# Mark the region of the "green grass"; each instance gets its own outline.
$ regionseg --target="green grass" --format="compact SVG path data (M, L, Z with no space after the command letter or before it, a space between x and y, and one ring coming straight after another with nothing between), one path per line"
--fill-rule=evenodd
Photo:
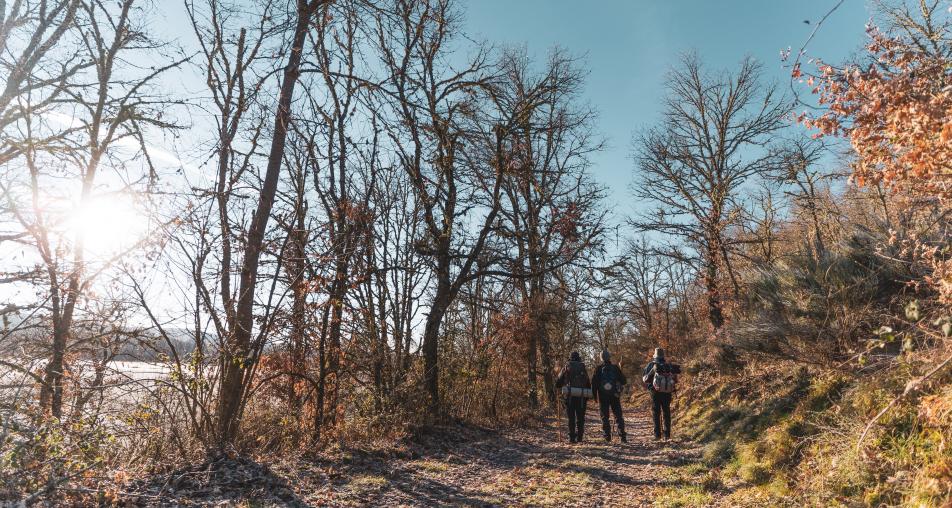
M774 372L753 380L752 386L738 386L735 381L723 381L717 389L707 390L682 411L682 427L692 429L692 436L706 443L702 452L702 463L712 470L706 477L698 468L682 471L694 477L692 486L666 490L664 506L686 506L693 496L728 486L727 504L734 506L883 506L942 506L952 501L952 394L948 381L937 388L939 393L920 400L910 399L897 405L876 424L859 451L856 441L869 419L901 391L910 373L896 369L873 376L850 378L838 374L803 375L803 371Z
M389 485L389 481L384 476L378 475L360 475L353 478L348 484L349 489L359 492L369 492L381 490Z
M713 500L713 495L697 485L688 485L686 486L672 487L664 489L655 497L654 506L661 508L672 508L708 506Z
M701 463L691 463L679 469L685 474L691 476L696 476L704 474L708 472L709 468L705 464Z
M829 407L839 399L846 381L840 376L814 377L802 369L753 378L749 386L726 382L720 389L710 392L685 413L686 427L695 429L692 436L706 444L702 452L702 462L714 471L706 481L710 490L719 485L739 483L747 488L756 488L758 494L769 497L780 496L787 492L787 477L802 459L802 439L819 431L809 421L812 414Z
M723 439L708 443L703 449L702 454L702 459L705 464L713 467L720 466L731 460L734 456L734 443L729 440Z
M449 465L445 463L437 461L431 460L423 460L412 463L414 467L422 471L433 473L443 473L449 470Z

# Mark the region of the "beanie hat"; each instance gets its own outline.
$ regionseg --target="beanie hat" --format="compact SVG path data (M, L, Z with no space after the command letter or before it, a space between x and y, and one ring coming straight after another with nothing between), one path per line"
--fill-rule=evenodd
M601 353L601 358L603 362L609 362L610 360L610 354L608 350L604 349Z
M580 362L581 360L580 354L576 351L573 351L570 356L570 361L573 361Z

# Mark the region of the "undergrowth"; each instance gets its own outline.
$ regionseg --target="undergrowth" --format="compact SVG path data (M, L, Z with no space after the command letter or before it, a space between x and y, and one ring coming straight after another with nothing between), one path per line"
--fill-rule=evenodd
M704 445L702 459L705 471L694 471L700 480L693 488L707 494L722 490L729 492L723 502L730 506L941 506L952 501L952 452L948 446L952 437L952 392L947 379L935 382L931 393L899 403L873 426L864 443L857 444L867 423L903 389L906 374L915 371L915 365L851 374L777 363L746 369L744 373L724 376L702 387L694 386L681 397L678 424L684 435ZM676 499L690 494L666 493Z

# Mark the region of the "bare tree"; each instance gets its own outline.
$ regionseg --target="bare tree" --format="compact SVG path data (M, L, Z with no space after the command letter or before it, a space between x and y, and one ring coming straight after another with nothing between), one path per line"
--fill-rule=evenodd
M784 163L773 176L771 180L794 189L785 192L793 204L807 213L812 236L812 249L816 259L820 259L825 255L827 247L824 240L823 201L830 181L838 176L823 170L820 161L829 148L819 141L798 139L793 141L787 151Z
M618 283L617 292L630 304L631 312L641 336L667 339L668 331L667 322L658 322L661 315L660 309L667 305L666 299L673 283L667 279L666 264L678 262L669 257L658 254L644 237L629 243L622 260L619 264L617 278Z
M239 239L245 228L242 196L255 168L256 159L265 131L265 116L256 109L266 84L271 66L265 59L276 30L269 18L276 15L268 3L250 20L242 19L238 13L214 0L202 2L186 1L185 5L200 51L199 71L203 74L211 103L208 107L215 121L214 154L215 172L214 187L207 192L210 198L206 206L195 206L195 212L185 226L191 237L178 242L187 259L187 269L194 285L195 303L192 310L195 342L194 363L201 370L209 350L203 330L203 316L209 316L219 343L220 371L232 373L230 381L235 383L232 369L225 366L234 362L233 338L238 332L238 290L233 279L242 247ZM216 411L201 402L202 396L185 393L197 402L189 406L201 409L200 417L191 416L199 433L209 432L217 436L213 441L223 443L230 437L222 433L233 431L229 424L211 422L214 417L205 414L206 410ZM237 418L233 413L225 414L219 399L218 417ZM236 31L234 24L245 26ZM183 380L190 376L178 375Z
M389 75L379 89L390 105L387 127L399 164L409 175L425 226L422 236L416 240L417 249L432 261L434 287L422 339L425 381L431 413L439 414L439 337L443 318L465 283L490 273L508 276L508 271L494 269L503 258L501 251L486 248L498 226L503 183L512 162L521 118L530 114L540 98L536 94L526 95L514 104L506 104L505 98L495 93L497 76L488 59L489 51L481 46L459 71L447 62L458 22L452 3L447 0L433 2L419 1L397 2L377 16L377 35L382 63Z
M423 225L420 219L419 204L415 199L412 185L402 168L380 166L378 180L373 190L374 232L365 239L373 241L373 247L365 247L362 273L367 274L356 301L358 308L363 308L367 318L366 333L373 338L372 370L371 374L381 405L396 390L406 383L414 352L413 329L421 306L421 299L429 281L429 274L424 263L425 259L415 248L414 239L419 238Z
M62 146L62 137L70 131L68 127L48 124L42 120L57 106L60 97L74 75L89 65L75 45L77 11L81 4L80 0L32 1L14 2L0 6L0 67L5 70L0 88L0 164L11 165L31 147L42 149L48 146ZM0 214L5 220L0 223L0 247L7 248L21 240L29 241L30 235L14 217L16 204L7 202L10 196L0 201ZM29 283L43 277L43 270L36 264L16 268L7 266L0 280L1 285ZM5 319L24 311L28 312L37 309L35 304L28 302L8 302L0 312ZM19 186L15 171L11 171L9 177L0 182L8 190ZM36 126L46 124L43 130Z
M72 37L83 2L79 0L22 0L0 5L0 65L5 70L3 86L0 90L0 132L4 133L0 145L0 164L8 162L21 155L28 146L44 144L45 138L57 138L57 133L37 133L36 137L25 143L9 128L20 122L48 112L60 101L72 78L79 72L93 64Z
M499 177L489 181L490 208L484 216L474 238L469 238L459 229L461 220L472 209L460 202L468 197L466 193L482 191L480 178L475 179L476 188L467 188L467 175L459 160L466 132L463 124L472 117L479 92L489 84L487 55L482 49L458 72L447 65L450 36L456 29L457 20L448 0L434 2L396 1L386 12L378 14L377 33L381 59L389 76L382 87L393 112L393 120L386 128L396 150L399 163L409 176L424 219L425 229L416 241L418 250L432 260L435 286L428 312L422 341L425 383L431 412L439 412L439 334L444 315L464 282L471 274L499 208Z
M555 402L553 358L548 337L548 324L559 305L551 300L552 273L569 263L584 262L586 257L597 251L604 229L604 212L599 206L603 191L588 178L589 155L601 149L602 144L593 133L594 112L575 106L584 77L572 59L561 50L553 50L541 73L532 72L530 59L523 53L511 52L505 55L501 64L503 78L497 94L505 104L504 108L519 108L527 100L535 101L530 109L526 108L514 134L509 175L504 184L507 206L501 212L509 225L501 234L512 239L514 254L510 269L535 326L525 337L529 407L538 407L538 355L541 354L542 376L546 396L550 403Z
M328 0L296 0L285 14L265 2L257 32L249 38L247 30L241 29L233 40L222 16L229 11L213 0L209 0L207 19L196 19L193 3L189 3L194 27L207 62L208 86L216 102L218 179L217 188L220 214L227 215L229 211L228 194L256 154L253 150L239 154L234 142L247 112L267 81L249 74L265 38L271 35L284 39L278 51L288 55L280 71L280 80L273 111L270 146L264 158L263 172L255 193L256 203L247 226L242 226L237 285L233 290L230 275L223 277L219 286L226 319L216 324L220 335L225 338L221 353L221 376L217 409L217 439L219 447L234 443L255 368L263 346L263 334L255 334L255 303L258 296L258 274L285 154L285 146L292 119L292 104L300 75L306 40L315 16ZM230 218L226 216L219 220L223 241L230 242L231 233ZM253 146L260 143L259 136L265 135L262 124L255 123L251 142ZM233 268L230 256L222 260L222 276Z
M746 183L775 169L782 162L779 152L770 148L771 136L785 126L789 105L777 92L775 86L763 84L760 65L747 57L734 74L711 74L704 69L696 54L684 56L680 66L668 72L664 116L660 125L647 131L635 140L634 155L637 167L634 195L657 206L632 221L636 229L670 235L695 251L693 258L701 270L707 294L709 322L715 331L724 325L722 279L726 270L737 292L737 281L730 263L728 229L743 217L741 198Z
M182 60L172 60L144 72L131 66L125 58L146 52L160 52L162 45L152 40L137 17L139 9L134 0L125 0L116 6L98 1L82 3L75 14L77 34L83 40L82 59L89 63L88 72L70 72L72 79L56 92L73 107L69 110L69 128L57 135L56 144L29 142L22 146L28 178L23 187L6 185L0 188L15 219L28 234L26 242L36 249L49 293L48 310L52 331L47 362L41 387L40 404L54 418L63 417L63 396L67 352L77 310L94 281L125 253L98 253L98 259L87 259L86 228L81 225L72 231L61 231L62 211L50 200L74 201L77 214L91 206L94 200L101 197L102 189L97 188L103 173L122 182L117 192L142 184L147 188L155 174L144 139L150 129L172 129L176 126L163 118L170 101L166 96L153 94L152 88L161 74L181 64ZM43 123L39 117L29 116L22 119L22 129L28 140L43 139ZM137 159L144 167L142 173L130 175L127 171ZM29 188L29 197L22 202L16 188ZM70 177L65 185L60 172L64 170ZM131 155L128 149L129 141L135 148Z
M326 312L321 321L321 341L328 344L326 374L322 375L320 397L324 398L324 385L329 375L329 400L331 421L338 417L342 346L345 303L353 283L350 279L353 261L360 246L363 229L361 222L365 220L372 185L366 185L363 192L358 189L360 169L358 147L353 146L358 135L354 124L367 119L359 116L361 103L364 80L357 75L360 56L358 52L363 42L360 1L355 0L337 2L332 12L326 5L316 22L317 30L309 41L308 49L312 57L312 66L308 70L314 81L309 89L308 102L313 121L308 123L308 139L320 141L311 143L311 173L315 193L326 217L326 229L332 267ZM365 174L368 179L374 176Z
M296 85L299 77L305 41L311 26L313 17L328 0L297 0L291 18L290 40L287 49L287 61L283 68L274 117L272 137L258 202L248 227L242 257L235 317L235 327L231 332L225 353L228 358L223 364L219 410L219 433L222 444L231 443L237 434L245 392L251 382L249 374L254 366L256 358L252 354L251 341L254 324L254 310L259 262L279 180L289 126L292 118L291 108Z
M752 207L746 211L746 217L737 227L737 231L733 236L733 243L739 248L733 249L737 255L758 266L768 266L775 262L779 245L778 229L781 223L784 203L779 198L779 193L766 181L761 183L760 188L757 193L752 196Z

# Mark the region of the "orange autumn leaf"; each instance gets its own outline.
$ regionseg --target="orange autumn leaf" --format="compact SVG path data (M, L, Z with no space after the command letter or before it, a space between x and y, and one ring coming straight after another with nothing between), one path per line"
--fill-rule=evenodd
M902 38L888 36L874 27L869 27L867 50L870 60L879 64L865 67L851 66L840 69L818 62L817 85L811 90L818 95L818 102L828 108L822 115L805 116L801 121L806 127L817 131L814 137L843 136L849 141L857 156L853 169L853 181L859 184L878 183L947 198L952 192L952 106L952 75L947 71L952 65L947 55L930 53Z

